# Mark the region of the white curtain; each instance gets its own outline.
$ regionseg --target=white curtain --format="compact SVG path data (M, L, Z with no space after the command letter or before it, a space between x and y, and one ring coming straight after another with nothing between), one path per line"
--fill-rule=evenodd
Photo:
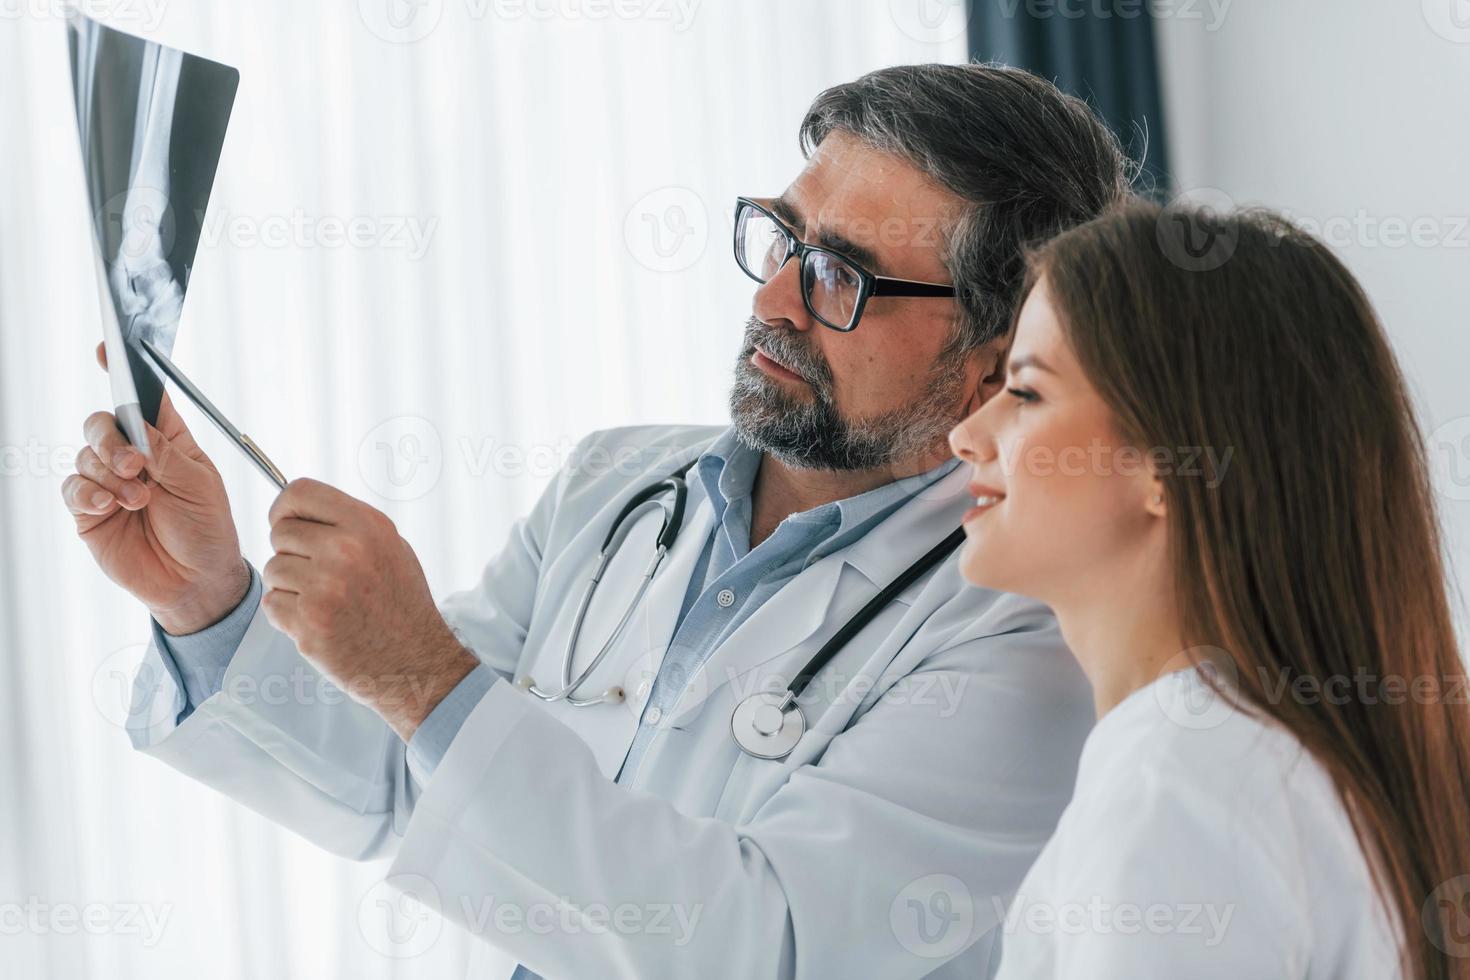
M113 26L238 66L242 79L173 358L288 474L323 479L386 510L417 549L437 596L470 584L578 438L593 428L649 421L719 422L752 287L729 257L730 213L737 193L778 193L801 167L796 128L807 102L823 87L890 63L965 60L962 6L933 0L417 0L194 2L187 0L99 0L81 5ZM467 940L449 926L413 958L384 957L372 913L384 867L343 863L132 751L122 729L123 681L147 639L146 611L96 570L58 496L90 412L110 407L105 377L92 358L100 327L62 17L52 0L2 0L0 13L0 743L0 972L9 977L442 977L463 975ZM266 518L273 488L187 404L180 411L223 472L247 555L259 565L269 557Z

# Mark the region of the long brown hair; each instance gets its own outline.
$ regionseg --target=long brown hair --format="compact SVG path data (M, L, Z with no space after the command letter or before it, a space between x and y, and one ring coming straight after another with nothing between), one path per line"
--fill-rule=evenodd
M1470 711L1447 595L1447 576L1422 435L1390 344L1359 284L1327 248L1280 217L1261 210L1224 214L1138 202L1067 232L1031 253L1028 287L1043 276L1069 342L1127 440L1140 447L1214 447L1198 474L1162 471L1179 616L1190 645L1221 647L1234 657L1241 694L1252 709L1281 722L1326 766L1347 809L1390 916L1401 929L1403 967L1408 977L1470 978L1470 960L1445 955L1446 934L1470 888L1437 902L1447 882L1470 873ZM1302 678L1339 697L1281 696ZM1211 459L1230 463L1209 473Z

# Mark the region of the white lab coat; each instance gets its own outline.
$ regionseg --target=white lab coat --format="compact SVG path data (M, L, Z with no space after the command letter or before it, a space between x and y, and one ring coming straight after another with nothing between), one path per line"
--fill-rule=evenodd
M1187 978L1191 980L1400 980L1396 917L1382 901L1346 808L1326 767L1279 723L1206 685L1192 669L1168 674L1131 693L1099 720L1084 746L1075 793L1056 832L1024 879L1004 925L1006 951L1001 980L1110 980L1114 978ZM1429 899L1464 896L1451 884Z
M409 776L405 745L377 715L357 702L319 696L319 678L286 637L257 612L225 676L224 689L175 726L184 695L167 673L140 672L129 729L137 747L334 852L357 860L393 856L388 881L431 882L444 916L481 935L479 976L507 976L518 961L550 979L627 977L846 978L986 975L993 967L995 923L1070 799L1079 751L1093 720L1090 692L1046 608L1026 599L969 587L952 556L903 592L851 641L804 695L808 731L787 759L767 762L741 754L729 735L736 700L763 685L779 688L869 598L953 529L968 503L962 467L906 503L860 541L812 564L749 617L709 659L659 726L631 786L613 783L672 631L691 571L714 518L703 494L616 648L583 690L624 685L629 703L578 708L541 702L509 683L497 683L475 708L425 787ZM706 427L642 427L589 436L474 587L442 601L445 618L484 662L507 678L529 672L545 687L557 683L570 619L612 517L633 492L698 456L719 431ZM603 578L585 626L581 663L610 632L649 560L659 513L640 517ZM645 914L646 927L536 931L473 914L489 899L531 912L562 902L665 909L664 932ZM690 936L666 931L675 914L698 918Z

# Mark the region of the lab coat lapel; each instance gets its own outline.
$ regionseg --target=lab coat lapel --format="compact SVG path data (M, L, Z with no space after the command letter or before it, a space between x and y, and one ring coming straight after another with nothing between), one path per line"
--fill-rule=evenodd
M777 658L787 658L794 671L869 600L955 528L968 504L965 487L967 467L960 467L918 493L874 529L848 547L823 558L799 574L757 609L711 654L678 703L670 723L677 726L688 720L716 689L740 679L740 697L771 685L753 682L748 674L768 664L774 670ZM773 673L768 680L788 683L790 676ZM842 573L845 567L862 574Z

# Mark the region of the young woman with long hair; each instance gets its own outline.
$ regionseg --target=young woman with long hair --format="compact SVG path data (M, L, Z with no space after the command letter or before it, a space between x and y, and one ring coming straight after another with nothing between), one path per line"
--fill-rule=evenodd
M1002 977L1470 978L1470 722L1422 436L1389 342L1359 284L1323 245L1268 212L1216 214L1137 203L1054 238L1031 255L1028 295L1016 321L1004 389L951 433L952 446L974 468L962 566L971 582L1047 601L1093 687L1099 720L1083 751L1073 802L1013 901L1004 929Z

